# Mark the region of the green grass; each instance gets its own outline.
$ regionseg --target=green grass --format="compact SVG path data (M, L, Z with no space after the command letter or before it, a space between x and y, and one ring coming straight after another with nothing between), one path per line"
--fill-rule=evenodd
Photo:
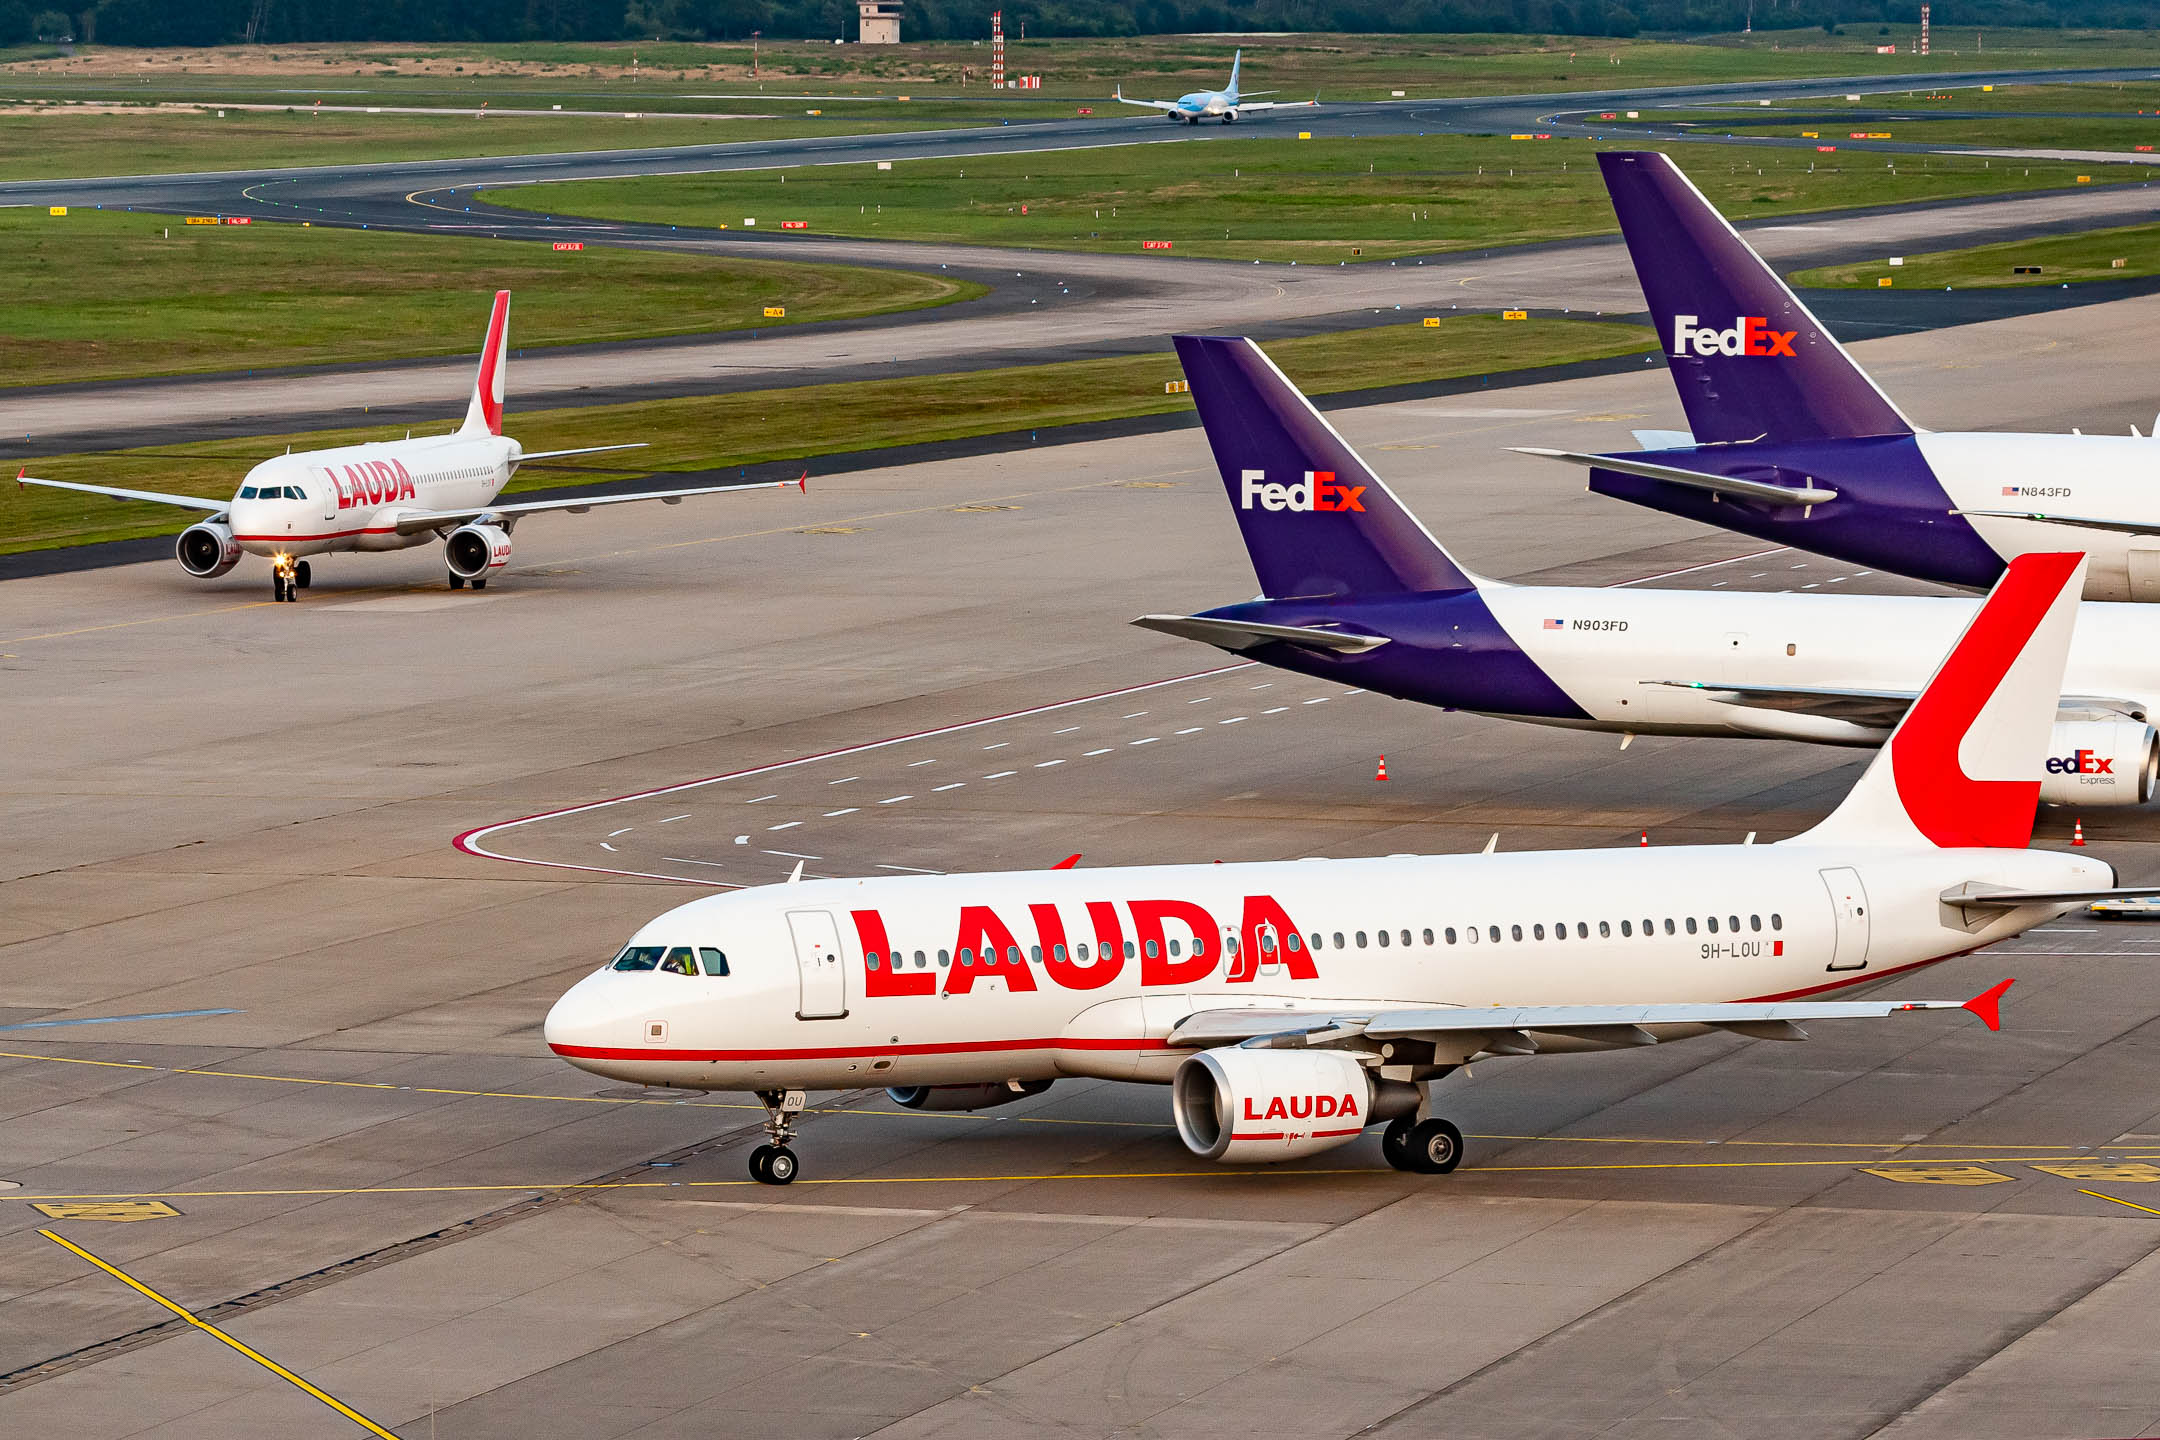
M1701 124L1702 131L1721 134L1802 137L1813 130L1824 144L1846 143L1856 131L1899 141L1960 147L2099 150L2134 154L2134 146L2160 143L2160 115L2095 118L2068 116L2015 116L1968 119L1893 120L1849 120L1833 114L1826 118L1763 124L1742 112L1739 116ZM1900 164L1920 164L1920 156L1898 157ZM2134 178L2149 178L2140 170Z
M1189 409L1190 396L1164 394L1164 383L1180 376L1174 355L1161 354L847 384L836 384L511 415L506 428L531 449L553 449L644 439L653 447L636 453L636 469L606 470L598 462L537 466L521 471L511 488L521 490L643 474L687 471ZM1654 337L1641 326L1547 318L1510 322L1488 315L1451 315L1433 329L1414 324L1332 333L1273 343L1266 347L1292 378L1312 393L1329 393L1623 355L1654 349ZM397 430L373 427L101 454L48 457L30 466L38 476L207 496L227 495L248 466L290 444L302 449L393 438ZM164 507L26 487L0 498L0 554L179 531L188 519Z
M693 256L606 248L560 253L529 243L280 225L189 226L178 217L79 210L57 218L40 209L0 210L0 243L10 259L0 270L0 374L9 385L471 352L478 347L492 291L514 289L511 336L517 348L797 324L933 306L982 294L984 287L934 275L833 265ZM767 304L787 308L783 322L762 317Z
M2091 231L1908 256L1902 266L1892 267L1882 260L1864 264L1820 267L1791 275L1792 283L1815 288L1874 288L1883 277L1904 288L1965 288L2052 285L2098 280L2136 278L2160 274L2160 225L2143 225ZM2041 266L2040 275L2014 275L2013 266ZM2127 262L2123 269L2112 266L2117 258Z
M898 162L889 173L858 165L761 172L560 183L487 192L490 203L539 211L690 225L802 219L811 233L1092 251L1137 251L1144 240L1172 239L1179 255L1306 262L1379 259L1607 232L1616 226L1594 158L1599 142L1446 136L1295 140L1247 133L1233 138L960 160ZM1820 157L1811 152L1738 152L1725 146L1664 146L1729 217L1740 219L2071 185L2094 166L1944 158ZM2142 169L2094 176L2100 182L2144 178Z

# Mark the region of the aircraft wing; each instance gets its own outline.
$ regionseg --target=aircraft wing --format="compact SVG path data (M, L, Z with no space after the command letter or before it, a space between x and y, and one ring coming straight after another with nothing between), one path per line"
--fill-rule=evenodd
M2160 535L2160 526L2156 524L2014 510L1959 509L1950 513L1968 517L2016 519L2042 523L2136 535Z
M1797 713L1885 728L1896 724L1917 697L1917 691L1850 689L1831 687L1782 686L1704 681L1654 680L1643 684L1695 690L1718 702L1748 708ZM2147 707L2138 702L2114 697L2067 695L2061 699L2064 709L2112 711L2133 719L2144 718Z
M1240 653L1267 643L1284 643L1329 653L1360 654L1390 643L1389 637L1349 633L1314 627L1290 626L1228 620L1205 617L1154 614L1140 616L1130 624Z
M806 489L806 478L795 481L774 481L505 504L496 504L455 511L409 511L400 513L396 526L397 534L408 535L470 523L485 517L516 518L555 510L578 514L600 507L657 500L672 505L690 497L783 487L790 484Z
M1124 97L1119 93L1112 96L1116 102L1138 107L1149 108L1161 111L1173 111L1179 109L1178 103L1173 101L1139 100Z
M526 453L519 457L519 464L537 460L624 450L632 448L647 448L649 442L629 442L600 446Z
M1999 1028L1999 1002L2013 981L2007 980L1969 1000L1747 1001L1505 1007L1388 1008L1330 1012L1203 1010L1185 1018L1169 1035L1169 1045L1198 1047L1247 1042L1265 1048L1351 1048L1368 1042L1417 1041L1434 1046L1434 1064L1463 1063L1480 1054L1525 1055L1538 1053L1540 1035L1573 1041L1570 1047L1626 1048L1660 1043L1652 1027L1710 1027L1760 1039L1806 1040L1802 1022L1883 1018L1908 1011L1968 1009L1993 1030ZM2031 899L2001 903L2048 903Z
M1509 447L1518 453L1638 476L1776 506L1812 506L1838 499L1838 492L1810 484L1796 487L1707 473L1616 456L1579 453L1536 447Z
M46 479L30 477L25 473L18 473L17 485L32 484L93 494L120 500L134 500L165 504L183 508L213 512L228 509L231 499L218 500Z
M1264 101L1260 102L1249 102L1241 99L1235 107L1241 115L1250 112L1267 111L1280 108L1315 108L1319 102L1316 98L1308 101L1290 102Z

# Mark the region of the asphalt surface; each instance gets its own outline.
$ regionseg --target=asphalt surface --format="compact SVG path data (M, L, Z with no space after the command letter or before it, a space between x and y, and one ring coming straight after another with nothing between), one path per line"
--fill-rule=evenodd
M2160 1101L2152 1082L2160 933L2070 920L1910 981L1899 994L1964 995L2016 974L2000 1035L1958 1016L1826 1028L1806 1046L1724 1040L1478 1067L1448 1102L1472 1140L1467 1168L1441 1181L1386 1170L1369 1139L1291 1167L1241 1173L1198 1164L1175 1144L1162 1090L1077 1082L978 1116L899 1113L874 1093L827 1098L803 1128L804 1179L786 1193L753 1188L741 1172L758 1114L718 1098L613 1088L547 1057L537 1027L550 1000L652 914L709 886L829 872L1415 851L1703 841L1795 833L1835 802L1864 757L1763 741L1638 740L1520 727L1319 688L1127 626L1133 614L1237 599L1252 583L1200 437L1185 431L857 473L811 489L594 513L520 531L518 556L487 593L447 592L429 552L328 560L303 604L267 605L258 563L198 586L167 563L10 581L0 653L14 743L0 759L0 1025L0 1084L0 1245L0 1432L180 1440L329 1433L324 1405L36 1233L77 1242L403 1436L1405 1434L2134 1435L2160 1429L2160 1376L2147 1335L2159 1284ZM1503 445L1613 446L1680 413L1656 371L1336 412L1334 420L1466 562L1498 575L1765 589L1878 587L1882 578L1611 503ZM1859 343L1858 357L1929 426L2118 430L2149 418L2155 299ZM2160 874L2152 814L2089 812L2084 833L2130 882ZM453 835L528 816L479 842L506 861L453 850ZM676 797L567 808L715 776ZM2039 843L2065 844L2072 815L2048 812Z
M66 204L604 244L944 270L994 286L986 300L885 320L532 353L514 365L514 404L534 408L1159 350L1180 330L1268 332L1271 326L1339 326L1451 306L1636 311L1641 301L1623 251L1613 238L1350 267L1301 267L725 232L552 217L491 207L473 192L543 181L963 156L1140 143L1190 143L1303 128L1320 135L1451 133L1604 133L1599 110L1901 90L1944 83L1942 77L1882 76L1467 99L1339 103L1236 126L1174 126L1152 117L1056 120L930 132L804 138L626 151L0 184L0 204ZM469 382L464 359L309 372L19 389L0 394L0 459L351 423L358 417L408 424L442 415ZM1750 228L1750 237L1778 264L1827 263L1854 256L2010 239L2042 231L2152 219L2151 191L2114 185L2105 189L1798 218ZM2114 81L2150 78L2145 69L1986 73L1955 77L1959 86L2033 79Z

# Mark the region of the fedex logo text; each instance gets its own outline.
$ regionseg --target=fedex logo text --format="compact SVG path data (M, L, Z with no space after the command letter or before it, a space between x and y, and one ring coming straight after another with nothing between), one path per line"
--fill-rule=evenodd
M1248 469L1241 472L1241 508L1250 511L1257 507L1270 512L1290 511L1296 513L1333 512L1364 512L1361 498L1367 486L1343 486L1336 482L1334 471L1305 472L1305 480L1295 484L1268 483L1264 470Z
M2069 756L2049 757L2046 762L2047 772L2051 774L2102 775L2113 775L2113 757L2104 756L2090 749L2078 749Z
M1674 317L1673 353L1677 355L1728 356L1797 357L1792 343L1798 332L1770 330L1766 316L1740 317L1731 328L1721 330L1698 326L1698 316L1682 314Z

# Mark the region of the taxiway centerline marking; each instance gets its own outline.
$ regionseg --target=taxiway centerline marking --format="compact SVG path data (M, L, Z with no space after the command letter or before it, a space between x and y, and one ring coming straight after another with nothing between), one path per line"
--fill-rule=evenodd
M39 1234L113 1277L311 1396L382 1440L400 1440L397 1436L331 1395L207 1321L200 1319L182 1306L83 1248L48 1229L39 1229Z
M2160 1209L2149 1207L2098 1192L2080 1188L2079 1193L2098 1198L2120 1205L2149 1214L2160 1215Z

